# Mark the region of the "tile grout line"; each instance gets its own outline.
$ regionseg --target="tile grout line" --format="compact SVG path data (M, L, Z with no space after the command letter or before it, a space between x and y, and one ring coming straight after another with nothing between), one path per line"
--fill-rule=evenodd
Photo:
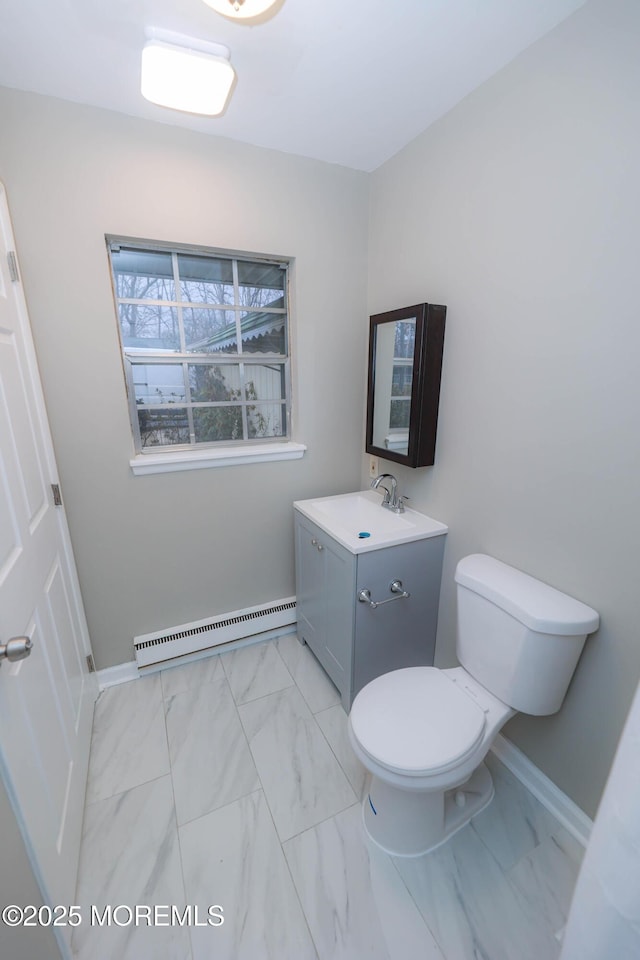
M270 641L264 641L264 643L272 643L275 652L279 658L285 670L291 679L291 683L287 685L252 698L239 702L236 697L229 681L229 676L225 667L224 660L225 654L221 654L222 667L229 686L234 703L237 708L249 703L253 703L272 695L297 685L286 664L280 655L275 644L275 640ZM256 644L250 647L240 649L253 649L261 644ZM228 655L235 653L235 651L230 651Z
M119 796L134 788L156 780L170 773L170 760L167 741L165 732L165 745L167 749L167 754L168 768L164 772L140 781L133 783L129 786L117 790L104 796L100 796L90 799L89 795L93 786L93 782L95 778L92 774L92 766L91 762L93 754L96 729L95 727L97 707L98 702L102 693L108 694L108 691L102 691L94 706L94 713L89 758L90 762L85 793L85 809L90 806L103 800L109 799L113 797ZM162 697L162 686L160 680L157 685L160 691L160 701L159 706L164 718L164 701ZM104 732L99 727L98 732L98 739L105 736ZM123 690L131 681L127 681L127 683L118 686L119 691ZM153 728L150 723L147 729L147 733ZM153 700L147 697L147 701L152 704ZM122 694L115 693L114 696L122 696Z
M163 705L165 705L163 712L169 756L170 770L174 808L174 814L178 839L181 873L184 893L186 902L186 888L180 831L185 824L178 824L177 819L177 811L173 773L173 763L169 746L169 740L167 724L167 718L166 701L182 694L190 692L190 687L182 691L164 696L164 683L163 686ZM219 682L215 677L194 685L196 687L200 687ZM190 951L191 949L191 937L189 937L190 943ZM186 821L189 823L194 821ZM206 813L201 816L206 816ZM161 674L165 671L161 671Z
M396 863L396 857L383 851L391 863L404 888L408 894L418 913L432 937L440 953L443 960L458 960L458 958L448 958L445 950L439 939L426 918L411 890L399 869ZM364 824L362 824L362 829L364 832ZM424 854L421 856L429 856Z
M358 796L356 789L349 776L332 745L325 734L321 726L317 720L317 716L319 713L326 712L323 710L318 712L318 714L312 714L314 719L329 748L333 754L338 764L342 770L356 797L357 802L361 803L363 798L362 796ZM326 711L333 709L334 706L338 706L342 709L341 704L337 704L327 708Z
M290 837L282 839L276 826L275 821L269 799L268 792L263 784L256 760L255 755L241 717L239 713L240 722L256 769L257 775L261 785L270 814L274 822L274 826L276 830L276 834L281 845L296 836L298 836L307 830L312 829L320 823L325 822L344 810L355 804L349 803L347 806L320 820L317 824L311 824ZM316 728L329 749L343 775L355 798L355 803L359 802L357 795L347 775L330 745L327 741L321 728L317 721L315 716L311 711L295 680L293 685L297 690L301 697L306 707L309 711L310 717ZM254 703L269 696L274 696L283 692L279 690L250 702ZM283 689L290 690L291 686Z
M240 705L236 701L231 690L234 702L243 733L253 760L260 785L260 791L263 797L268 815L274 831L274 835L279 846L281 855L283 859L287 873L291 881L293 891L300 908L301 914L315 952L317 960L320 960L319 948L312 933L307 915L302 902L284 850L284 841L280 838L266 790L263 783L249 738L238 709ZM292 676L292 686L296 687L301 696L303 696ZM282 691L275 691L271 694L264 695L271 696ZM290 675L287 665L282 662ZM263 696L255 700L264 699ZM287 687L282 689L291 689ZM280 655L276 648L276 652Z
M320 958L319 949L311 930L308 918L290 867L288 859L284 850L283 842L280 838L266 794L259 774L258 774L261 784L261 791L263 795L270 820L273 826L275 836L280 847L281 854L288 874L290 878L296 899L300 907L301 913L311 941L318 959Z
M306 642L301 644L296 634L293 634L297 643L304 652L300 655L303 660L307 657L313 658L310 661L321 671L323 676L330 685L335 688L338 698L335 702L323 706L318 709L314 710L297 681L284 657L280 654L302 697L310 712L313 716L341 703L339 692L324 670ZM277 638L276 643L277 645L277 640L285 638Z
M356 801L326 817L316 823L306 827L289 837L283 840L280 840L281 845L288 843L332 820L336 817L357 806L361 806L361 801L357 800Z
M526 896L512 879L511 874L516 867L532 855L545 842L553 837L553 832L541 838L533 825L529 824L530 828L536 839L534 846L529 849L520 856L510 868L503 867L495 852L480 831L476 830L473 817L468 824L488 854L509 887L525 916L529 914L528 900ZM544 810L545 816L551 818L559 827L563 826L528 787L519 780L499 757L497 757L498 762L504 765L510 775L514 777L517 790L533 798L536 803ZM545 928L550 937L557 939L557 933L544 923L544 918L541 918L541 923ZM495 781L500 779L491 772L496 792L499 786ZM480 811L480 817L484 811ZM525 818L527 824L529 819Z
M219 679L224 679L224 677L216 676L201 680L199 683L188 686L185 689L170 693L165 693L164 687L163 674L175 670L180 670L182 666L190 666L190 663L173 667L168 667L158 671L161 679L162 699L165 701L175 696L179 696L185 693L191 692L193 689L217 683ZM215 655L220 659L222 655Z
M146 785L171 776L171 772L169 769L168 771L135 784L131 786L105 797L99 798L95 800L85 803L85 811L91 807L104 802L112 800L123 795Z
M169 764L169 774L171 782L171 787L173 803L173 819L175 824L176 836L178 847L178 853L180 864L180 874L184 899L184 905L186 908L187 897L182 849L180 834L180 829L177 820L177 812L174 781L173 778L173 766L169 744L169 740L167 724L167 718L166 699L164 695L164 687L161 670L161 679L162 711ZM193 949L190 928L188 932L189 952L189 956L188 960L193 960Z

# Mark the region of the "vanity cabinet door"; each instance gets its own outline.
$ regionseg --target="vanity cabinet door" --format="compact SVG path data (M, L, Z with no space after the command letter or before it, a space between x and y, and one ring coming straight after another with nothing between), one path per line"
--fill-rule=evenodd
M307 521L299 518L296 514L295 532L297 629L299 639L307 643L316 655L325 631L326 606L325 565L323 553L317 549L319 541L317 528Z
M326 668L329 675L340 691L345 709L350 709L352 676L355 584L356 559L353 555L325 535L325 548L326 626L324 640L324 652L327 664Z
M406 667L433 665L435 646L443 554L445 538L440 536L362 554L358 558L357 592L366 587L374 600L388 600L395 595L389 590L391 582L399 579L410 598L398 598L373 609L367 603L356 602L356 611L352 698L370 681L387 672Z
M355 576L355 558L313 523L296 513L296 589L298 632L299 640L306 642L342 695L345 708L350 696L352 668Z

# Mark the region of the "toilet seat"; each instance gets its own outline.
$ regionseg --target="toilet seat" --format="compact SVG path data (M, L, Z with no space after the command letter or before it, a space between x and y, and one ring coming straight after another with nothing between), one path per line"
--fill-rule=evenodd
M389 672L368 683L355 698L350 715L351 729L362 750L381 766L395 773L411 777L417 777L444 772L462 763L475 751L483 736L486 722L484 710L445 673L435 667L413 667Z

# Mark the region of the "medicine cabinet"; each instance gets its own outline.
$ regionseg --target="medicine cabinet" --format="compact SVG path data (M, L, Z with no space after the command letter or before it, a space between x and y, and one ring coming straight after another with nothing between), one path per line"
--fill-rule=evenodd
M423 303L370 316L366 449L368 453L415 468L434 464L446 312L446 306Z

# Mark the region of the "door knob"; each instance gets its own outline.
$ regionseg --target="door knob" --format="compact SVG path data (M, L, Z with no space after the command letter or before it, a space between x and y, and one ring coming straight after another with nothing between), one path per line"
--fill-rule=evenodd
M26 658L30 655L33 645L32 640L27 636L19 636L10 639L6 644L0 644L0 663L5 659L11 662L15 662Z

